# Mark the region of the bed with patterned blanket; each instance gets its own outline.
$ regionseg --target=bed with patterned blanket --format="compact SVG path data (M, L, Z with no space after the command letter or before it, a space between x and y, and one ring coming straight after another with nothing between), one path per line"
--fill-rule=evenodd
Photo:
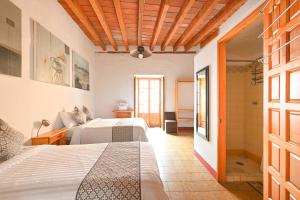
M58 146L46 145L26 148L21 153L10 159L0 164L0 199L13 200L42 200L73 200L94 199L155 200L169 199L163 189L154 153L150 144L143 142L108 143L81 145L72 145Z
M108 119L104 119L98 118L90 121L83 125L71 128L67 134L70 139L70 144L88 144L101 143L118 142L141 141L148 141L146 134L148 127L143 118L128 118Z

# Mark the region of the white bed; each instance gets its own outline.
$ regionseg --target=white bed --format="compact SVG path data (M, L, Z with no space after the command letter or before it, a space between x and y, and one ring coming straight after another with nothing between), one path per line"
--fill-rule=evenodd
M74 200L79 186L86 175L102 153L108 144L103 143L101 144L77 145L56 146L48 145L30 147L22 151L22 153L0 164L0 199L11 200L49 200L70 200ZM140 142L140 170L141 200L159 200L168 199L160 179L157 165L153 150L149 143Z
M148 141L146 134L148 128L146 123L145 123L144 119L140 118L120 119L117 118L113 119L105 119L97 118L91 121L90 121L83 125L70 128L67 135L70 139L70 144L87 144L102 143L106 143L113 142L113 127L117 125L121 122L123 126L133 126L133 134L132 141ZM129 120L131 123L129 124Z

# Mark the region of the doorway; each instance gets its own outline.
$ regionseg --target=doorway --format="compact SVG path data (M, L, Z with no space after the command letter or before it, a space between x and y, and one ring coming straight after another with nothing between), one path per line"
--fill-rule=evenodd
M226 152L226 181L235 181L246 182L259 186L260 190L256 189L262 194L262 189L263 175L261 166L263 154L263 64L261 60L263 56L263 40L256 37L263 31L263 20L262 17L240 33L227 42L226 51L226 81L227 85L226 90Z
M142 75L136 75L135 78L135 117L139 117L144 119L149 127L162 127L162 123L163 117L162 118L163 108L163 99L164 93L163 89L164 81L164 77L160 75L154 75L150 76Z
M231 58L228 58L227 51L228 44L232 39L240 34L246 30L254 24L261 20L262 16L259 11L264 6L261 5L242 21L229 32L218 41L218 71L219 77L218 81L219 87L219 124L218 131L219 129L218 138L218 170L217 175L218 181L227 181L227 146L227 142L228 136L227 127L228 115L229 115L227 107L227 89L228 85L227 80L227 61ZM231 152L234 154L237 154L241 152Z
M218 138L218 181L226 181L226 140L227 136L226 127L226 86L226 48L227 42L258 20L262 15L264 22L264 30L259 36L263 41L263 62L264 78L263 82L264 86L263 105L263 193L263 199L299 199L300 177L299 169L300 163L300 141L299 137L300 111L300 94L299 90L300 78L300 55L299 51L300 39L300 6L299 1L281 1L266 1L245 19L241 22L222 38L218 42L219 105L219 116L220 120Z

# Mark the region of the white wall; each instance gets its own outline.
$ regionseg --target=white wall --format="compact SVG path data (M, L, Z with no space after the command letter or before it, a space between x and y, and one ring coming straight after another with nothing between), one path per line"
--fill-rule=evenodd
M253 76L252 75L252 70L246 66L238 67L240 66L227 66L227 105L226 109L227 115L226 134L227 150L242 150L257 156L258 157L262 157L263 145L263 84L259 83L255 85L251 84Z
M25 134L27 140L36 134L36 127L40 124L36 123L45 117L56 126L60 125L57 121L58 116L58 112L64 109L69 110L73 109L74 105L82 106L83 104L94 110L94 94L95 90L94 77L94 46L73 21L62 7L54 0L32 0L28 1L20 0L12 0L22 11L22 77L19 78L0 74L0 89L1 93L0 104L0 117ZM34 19L47 29L88 60L90 67L90 73L91 91L87 91L35 81L30 79L31 57L31 33L30 18ZM45 132L54 126L42 129L41 132Z
M96 54L96 89L97 87L96 96L96 115L99 117L112 117L112 111L116 103L120 100L126 100L132 108L134 104L134 75L165 75L165 111L175 111L174 103L175 105L175 80L179 77L193 77L193 54L184 55L180 54L155 54L148 58L141 60L131 57L127 54ZM191 96L186 98L193 98L192 94Z
M209 65L210 67L210 120L210 141L205 141L195 133L194 142L194 147L197 152L206 160L211 167L217 170L217 155L218 133L218 72L217 41L236 25L242 20L246 17L256 8L264 1L262 0L252 0L246 2L242 7L221 26L219 35L199 52L194 59L194 72L195 72Z
M246 67L231 66L227 66L227 74L226 80L227 78L226 85L227 89L226 94L226 101L227 99L226 106L226 140L227 150L245 150L245 135L246 117L247 119L246 112L246 92L247 94L246 82L247 74L252 72Z
M253 78L251 73L248 73L246 78L247 82L246 88L247 88L246 96L245 113L247 117L245 125L245 145L246 151L259 157L263 157L263 84L261 83L254 85L251 84L252 77Z

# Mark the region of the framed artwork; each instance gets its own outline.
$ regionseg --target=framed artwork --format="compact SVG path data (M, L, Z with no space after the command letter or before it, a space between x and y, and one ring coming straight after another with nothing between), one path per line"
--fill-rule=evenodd
M54 35L38 23L34 21L34 39L35 43L34 54L34 79L39 81L61 85L70 86L70 48Z
M197 110L196 117L196 133L203 138L208 141L209 141L209 66L207 66L196 73L196 93L197 91L196 98L196 112Z
M73 63L73 87L80 89L87 90L91 89L90 88L89 79L89 63L82 57L77 53L74 51L72 51Z
M8 0L1 0L0 3L0 74L8 75L12 76L21 77L22 72L21 68L21 14L21 10Z

